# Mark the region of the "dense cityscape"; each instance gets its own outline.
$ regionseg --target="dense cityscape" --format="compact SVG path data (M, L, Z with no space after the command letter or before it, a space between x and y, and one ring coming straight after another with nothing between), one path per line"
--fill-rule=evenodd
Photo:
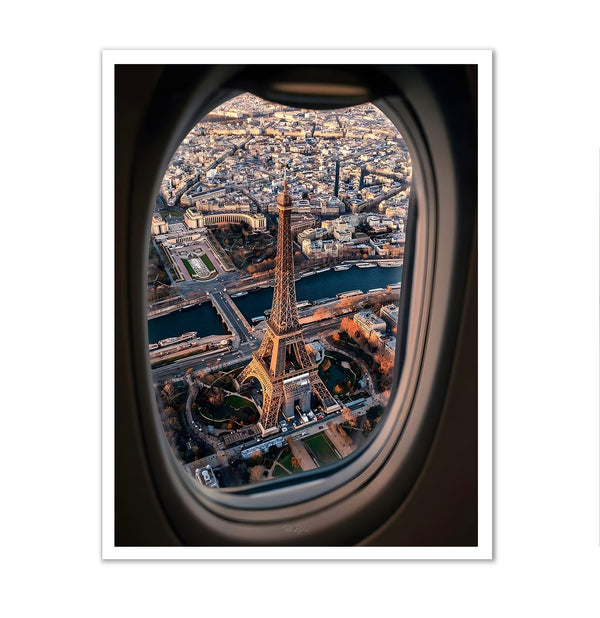
M193 128L175 153L164 176L152 221L148 268L149 351L159 412L169 442L182 465L200 483L209 487L233 487L289 475L331 464L365 444L384 415L393 375L406 222L412 167L403 138L382 112L370 104L342 110L318 111L281 107L245 93L218 107Z

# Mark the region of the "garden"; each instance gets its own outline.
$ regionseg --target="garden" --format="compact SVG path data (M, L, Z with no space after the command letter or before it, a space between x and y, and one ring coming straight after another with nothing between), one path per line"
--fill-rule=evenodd
M309 451L316 459L320 466L324 466L333 463L339 459L330 440L322 433L319 433L312 436L305 438L303 442Z
M326 386L331 393L337 396L343 401L351 400L360 387L359 383L360 371L357 365L347 356L333 352L327 352L323 360L319 366L319 375Z

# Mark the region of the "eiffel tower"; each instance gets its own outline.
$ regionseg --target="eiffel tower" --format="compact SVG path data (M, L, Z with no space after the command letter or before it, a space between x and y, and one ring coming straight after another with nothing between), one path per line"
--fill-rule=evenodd
M277 422L280 411L288 421L294 416L294 409L297 404L303 413L310 411L311 393L315 393L328 413L341 408L318 375L318 368L307 353L298 315L295 285L291 222L292 202L284 175L283 188L277 199L279 215L274 294L271 314L267 322L267 329L259 349L252 354L253 358L238 378L240 384L253 376L259 381L263 392L262 412L259 424L263 436L278 432Z

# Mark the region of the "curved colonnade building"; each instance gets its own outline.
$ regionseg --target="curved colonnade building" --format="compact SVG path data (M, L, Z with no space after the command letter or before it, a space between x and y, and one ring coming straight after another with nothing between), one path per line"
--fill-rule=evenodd
M229 213L207 214L202 213L195 207L190 207L185 211L184 220L189 228L209 227L224 222L246 223L254 230L258 230L262 231L266 230L266 218L264 214L260 213L255 214L239 213Z

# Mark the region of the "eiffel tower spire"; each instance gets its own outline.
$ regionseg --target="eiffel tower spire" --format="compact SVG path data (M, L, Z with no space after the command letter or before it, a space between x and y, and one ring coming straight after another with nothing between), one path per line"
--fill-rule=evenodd
M339 406L319 377L317 365L312 362L307 352L303 335L299 324L294 277L293 244L291 224L292 201L288 190L286 174L284 177L282 190L277 199L279 215L275 277L272 311L267 324L267 329L259 350L253 353L253 358L240 375L240 384L251 377L257 378L263 389L263 401L260 423L263 435L278 432L277 422L280 411L287 420L293 418L295 405L299 405L302 412L310 411L312 393L316 394L326 411L337 410Z
M277 203L279 214L279 225L277 241L277 247L274 294L271 315L269 319L269 323L273 331L280 335L289 332L299 330L299 324L294 277L293 242L291 224L292 201L288 191L286 177L284 176L283 188L277 199Z

